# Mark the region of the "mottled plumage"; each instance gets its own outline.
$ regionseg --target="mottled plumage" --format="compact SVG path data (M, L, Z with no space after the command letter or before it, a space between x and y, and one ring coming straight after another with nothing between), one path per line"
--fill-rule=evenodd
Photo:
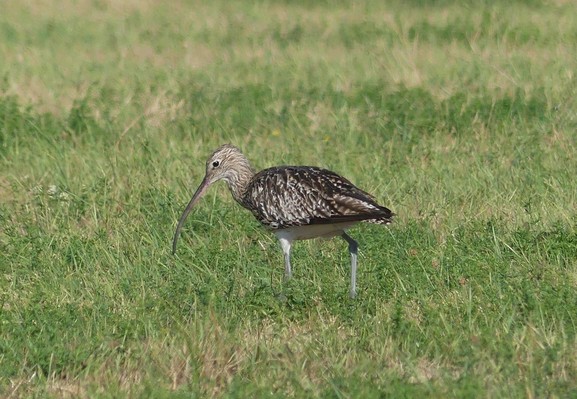
M331 171L315 167L293 166L267 168L255 175L250 181L244 194L239 202L253 213L257 220L270 229L279 229L296 226L345 222L356 222L365 220L378 221L385 223L390 223L392 215L390 210L377 204L370 195L354 186L351 182Z
M229 145L222 145L210 156L206 164L206 175L180 218L173 241L173 252L175 252L180 230L190 210L211 184L221 179L226 181L234 199L241 205L252 212L258 221L275 233L281 244L285 258L285 273L288 278L291 274L290 251L292 241L320 237L329 238L340 234L348 243L351 256L351 296L354 297L356 292L356 275L357 243L344 231L362 221L380 224L390 224L394 215L389 209L378 204L371 195L353 185L350 181L331 171L315 167L301 166L286 166L274 167L255 173L247 159L236 147Z

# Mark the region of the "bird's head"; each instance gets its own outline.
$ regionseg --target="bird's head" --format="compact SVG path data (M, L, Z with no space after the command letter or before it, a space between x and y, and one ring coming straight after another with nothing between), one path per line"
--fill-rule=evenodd
M208 186L222 179L229 183L233 181L239 166L247 162L245 157L236 146L225 144L214 151L206 162L206 169L205 176L202 183Z
M173 253L175 253L180 231L188 215L194 206L204 194L210 185L220 180L225 180L234 197L238 200L244 184L249 180L253 173L252 169L248 161L238 148L229 144L225 144L214 151L208 159L206 163L206 170L204 178L191 199L180 218L177 226L173 241Z

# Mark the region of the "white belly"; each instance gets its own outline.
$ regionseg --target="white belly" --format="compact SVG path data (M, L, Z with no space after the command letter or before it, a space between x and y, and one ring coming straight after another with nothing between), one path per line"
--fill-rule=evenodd
M360 222L356 221L352 222L329 224L315 224L311 225L290 227L274 231L274 233L279 239L283 238L290 241L297 240L302 240L316 238L322 238L326 239L341 235L345 230Z

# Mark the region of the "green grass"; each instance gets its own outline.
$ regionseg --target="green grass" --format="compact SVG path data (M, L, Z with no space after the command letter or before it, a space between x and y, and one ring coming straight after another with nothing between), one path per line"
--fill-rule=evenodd
M570 1L464 2L440 1L287 2L136 2L84 1L5 3L0 17L0 397L316 397L328 398L435 397L575 397L577 393L577 183L576 69L577 9ZM232 200L224 185L215 186L189 217L175 257L170 252L175 223L203 175L205 158L225 141L239 145L258 169L279 164L310 164L334 169L371 193L398 215L390 228L368 225L350 231L361 245L357 300L348 300L348 253L343 240L298 242L293 251L294 279L283 284L283 257L276 240Z

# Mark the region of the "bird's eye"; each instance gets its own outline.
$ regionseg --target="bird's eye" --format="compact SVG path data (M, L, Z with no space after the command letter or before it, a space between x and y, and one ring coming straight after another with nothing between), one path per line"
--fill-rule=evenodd
M215 168L219 166L220 164L220 162L218 161L213 161L212 166Z

